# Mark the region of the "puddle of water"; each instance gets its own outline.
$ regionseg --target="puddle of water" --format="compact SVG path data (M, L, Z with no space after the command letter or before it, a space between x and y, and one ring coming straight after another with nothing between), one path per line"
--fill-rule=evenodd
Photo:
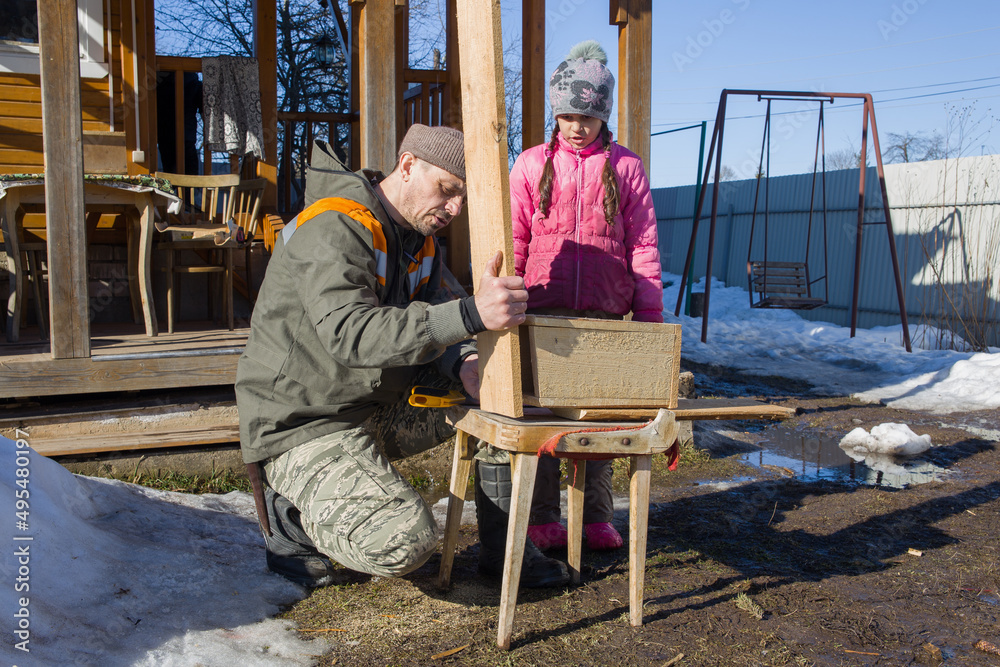
M898 459L882 455L868 455L861 460L855 460L839 447L839 439L779 431L769 433L769 438L758 443L761 448L759 452L746 454L742 458L744 462L758 467L773 466L788 470L797 478L808 480L848 481L858 483L897 488L939 480L947 470L928 462Z

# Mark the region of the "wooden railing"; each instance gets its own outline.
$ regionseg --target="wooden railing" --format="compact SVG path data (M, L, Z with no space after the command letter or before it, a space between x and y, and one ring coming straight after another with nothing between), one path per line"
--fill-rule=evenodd
M283 213L300 210L304 187L306 166L311 162L313 143L315 139L324 139L335 147L343 150L342 158L347 164L350 154L351 122L357 116L347 113L315 112L288 112L278 111L278 120L280 128L279 143L281 154L279 165L279 208Z
M408 127L414 123L422 123L428 125L437 125L448 124L449 113L446 78L448 73L444 70L423 70L407 69L404 74L404 83L407 87L404 93L404 126ZM420 85L411 87L413 83Z

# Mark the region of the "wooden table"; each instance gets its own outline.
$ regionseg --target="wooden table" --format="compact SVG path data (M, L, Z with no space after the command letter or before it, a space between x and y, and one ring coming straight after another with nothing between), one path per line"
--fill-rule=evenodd
M512 493L501 592L497 644L504 649L509 649L538 458L538 447L556 437L555 456L569 457L575 471L568 497L568 562L572 583L578 583L580 576L585 460L571 457L583 454L628 456L630 460L629 584L630 623L634 626L642 625L643 588L652 454L666 452L676 439L679 428L672 412L660 409L652 422L582 422L558 418L543 410L526 408L526 416L517 419L460 406L449 409L448 419L457 429L439 580L440 588L449 587L459 526L474 452L467 438L471 435L510 453L512 468Z
M158 332L153 300L151 278L154 196L164 198L167 204L180 203L176 197L150 187L121 187L98 182L86 182L84 186L86 212L124 214L129 223L128 246L128 268L130 297L134 314L138 321L140 311L147 336L156 336ZM7 341L18 342L24 282L24 268L21 255L20 224L23 214L27 212L45 213L45 184L37 181L18 182L3 182L0 192L4 204L2 208L2 230L8 257L11 285L7 308Z

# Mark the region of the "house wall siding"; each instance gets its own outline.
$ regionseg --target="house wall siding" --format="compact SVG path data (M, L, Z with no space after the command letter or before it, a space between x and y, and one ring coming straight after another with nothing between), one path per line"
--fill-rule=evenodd
M42 132L41 86L39 74L0 73L0 173L31 173L44 171ZM82 126L85 144L90 141L98 145L120 145L122 153L121 163L125 161L124 107L122 101L123 82L121 36L121 0L110 0L110 18L104 9L105 40L110 25L110 45L105 45L105 58L110 58L109 67L112 75L97 79L81 79ZM87 159L99 167L98 159L90 157L103 151L88 151Z

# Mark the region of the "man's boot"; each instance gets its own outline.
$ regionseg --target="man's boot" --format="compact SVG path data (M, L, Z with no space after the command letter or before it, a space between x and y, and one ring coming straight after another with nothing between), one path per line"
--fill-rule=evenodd
M317 550L313 542L302 529L299 510L288 500L266 485L264 493L270 530L270 535L265 535L266 561L268 569L285 577L296 583L309 588L325 586L332 584L334 567L332 561Z
M476 507L480 543L479 572L487 576L502 577L503 570L512 486L510 465L489 464L476 461ZM547 557L526 537L520 581L522 587L556 587L568 584L570 579L566 563Z

